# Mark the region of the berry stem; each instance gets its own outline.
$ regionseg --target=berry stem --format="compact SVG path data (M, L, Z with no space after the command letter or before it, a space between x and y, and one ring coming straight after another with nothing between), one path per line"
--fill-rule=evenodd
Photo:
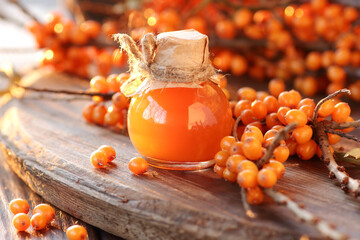
M236 141L240 141L239 140L237 132L237 129L239 124L241 120L241 115L236 119L233 129L233 135Z
M360 142L360 139L352 135L345 133L341 131L330 129L323 128L326 130L324 131L331 134L335 134L342 137L358 142Z
M245 189L243 188L241 188L241 198L244 210L245 210L246 215L250 218L256 218L256 214L252 211L251 207L248 202L246 198L246 196L247 194Z
M37 22L39 22L39 20L31 13L21 4L20 4L18 0L8 0L9 3L13 3L15 5L27 16L33 20Z
M341 89L329 95L318 102L314 110L313 121L313 122L317 122L318 114L318 112L322 104L324 104L326 101L331 99L342 93L347 93L349 95L351 94L350 90L346 89Z
M298 123L291 123L282 129L276 134L274 139L272 143L268 146L265 154L261 159L256 162L258 163L256 163L259 169L269 161L273 154L273 152L275 149L275 148L279 146L281 140L286 140L287 136L287 134L291 131L296 128L297 124Z
M38 92L42 92L59 94L76 95L87 96L91 97L95 96L99 96L103 98L105 100L109 100L112 98L113 94L114 93L104 93L81 91L60 90L48 89L44 88L40 88L28 87L17 84L19 83L14 83L15 86L22 88L26 90Z
M356 121L340 123L337 123L328 121L324 121L325 128L328 129L341 129L352 128L356 128L360 127L360 120L358 120Z
M335 240L344 240L349 238L345 235L339 232L335 229L333 229L332 225L319 218L310 212L306 210L301 206L294 201L289 198L285 195L273 189L264 189L265 193L271 197L277 203L285 206L299 218L304 221L310 224L312 224L317 228L320 233L329 238Z
M330 150L330 146L324 125L320 124L316 124L315 130L317 139L322 152L322 159L325 164L330 171L329 176L331 178L336 178L341 185L341 188L346 192L349 190L355 194L355 196L358 196L360 192L360 184L358 180L352 178L345 172L345 168L343 166L339 166L336 162L334 157Z

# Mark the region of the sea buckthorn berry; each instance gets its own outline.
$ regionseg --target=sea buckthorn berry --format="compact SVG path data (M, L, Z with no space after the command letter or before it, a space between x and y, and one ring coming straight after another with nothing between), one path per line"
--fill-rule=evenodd
M275 137L275 136L279 131L275 129L271 128L273 129L268 130L264 135L264 140L266 140L270 138Z
M307 121L307 117L305 113L301 111L296 109L291 109L293 110L290 110L286 113L285 118L287 124L296 123L297 123L297 127L300 127L305 126L308 120Z
M257 95L256 99L262 101L264 101L266 97L271 96L268 92L264 91L257 91Z
M19 231L25 231L30 225L30 219L28 215L24 213L17 213L13 218L12 223L15 228Z
M311 52L307 55L306 60L306 67L310 70L314 71L318 70L321 66L322 62L322 55L318 52Z
M296 152L297 145L296 141L291 138L290 138L286 140L286 145L289 150L289 155L291 156L297 153Z
M246 191L246 195L248 203L252 204L253 205L258 205L262 203L264 199L264 195L262 189L257 186L253 188L248 188Z
M230 152L229 150L230 155L234 155L236 154L243 155L243 149L242 151L243 146L243 142L238 141L238 142L233 143L230 148Z
M244 142L246 138L250 137L254 137L255 138L259 141L262 142L264 137L261 131L258 127L249 125L248 124L245 128L244 132L240 140Z
M260 186L266 188L270 188L274 186L276 184L277 180L277 176L274 170L272 169L266 168L264 168L260 170L257 176L257 181Z
M335 103L333 99L330 99L328 100L321 105L319 109L318 114L321 117L327 117L331 115L335 109Z
M242 161L247 159L242 155L235 154L237 155L232 155L227 159L226 164L226 168L230 170L228 171L234 172L232 173L236 173L238 172L237 169L237 165Z
M247 170L242 171L238 173L237 178L237 182L240 187L247 188L256 187L257 185L257 172L253 171L247 169Z
M347 129L342 129L343 132L348 133L354 130L354 128L345 128ZM349 116L346 120L345 122L352 122L355 120L353 118Z
M105 115L107 112L107 110L105 106L103 105L98 105L94 107L92 117L93 122L99 125L103 125L105 121Z
M249 9L245 8L237 10L234 14L233 19L236 28L241 29L249 25L250 24L252 20L253 14Z
M231 73L236 76L240 76L247 72L247 68L248 70L248 65L245 57L242 56L238 54L236 54L233 58L231 62Z
M252 109L246 109L242 112L241 117L241 121L242 121L244 125L247 125L256 121L257 121L257 119Z
M34 214L31 218L30 221L30 222L33 228L33 229L37 230L41 230L45 228L47 226L48 222L49 221L47 221L45 216L39 213Z
M250 170L254 172L258 172L258 168L254 162L248 160L244 160L240 162L239 162L237 166L237 172L240 172L246 170Z
M296 152L300 159L304 160L308 160L312 158L315 154L317 150L317 145L315 141L314 140L310 140L309 142L302 144L298 144L296 148Z
M261 133L263 133L265 129L265 125L261 122L259 121L255 121L247 125L249 127L255 127L259 129Z
M98 148L98 151L103 151L105 154L107 158L108 162L109 162L113 161L116 157L116 153L113 147L112 147L108 145L103 145Z
M344 102L341 102L337 104L336 103L335 108L331 115L333 121L339 123L347 122L346 121L349 116L350 116L351 110L351 109L348 104Z
M244 154L248 160L256 160L260 158L262 154L262 146L261 142L254 137L249 137L244 140L243 149Z
M279 79L273 79L269 82L268 87L270 94L274 96L274 97L278 97L280 94L281 93L285 91L285 84L283 80Z
M267 113L267 108L263 101L258 100L254 100L251 105L251 109L252 109L254 114L257 119L262 119L266 117Z
M222 150L226 150L229 151L232 144L236 142L235 138L232 136L226 136L223 138L222 139L220 143L220 146Z
M96 168L105 168L107 163L108 163L108 158L105 152L103 151L96 150L91 154L90 158L92 165Z
M82 114L84 118L88 123L92 123L93 121L93 112L96 105L92 103L93 104L90 104L84 107L83 112L82 110Z
M346 73L344 69L338 66L331 66L327 69L327 73L326 73L328 78L331 82L338 83L344 82L346 78Z
M66 235L69 240L85 240L87 238L88 234L85 228L85 227L78 225L74 225L70 227L66 230Z
M254 101L256 98L256 90L252 88L248 87L243 87L239 89L237 93L238 93L238 96L240 100L245 100Z
M313 131L311 127L307 125L306 125L302 127L298 127L295 129L294 130L292 134L293 137L297 143L298 144L303 144L307 142L311 139L313 135Z
M53 220L55 216L55 212L53 208L50 205L46 204L40 204L36 206L33 211L33 214L37 214L38 213L44 216L47 222L49 222Z
M118 80L118 75L116 74L110 74L106 79L106 80L108 84L109 89L114 92L119 92L120 90L120 82Z
M270 113L276 113L278 111L279 105L278 100L273 96L267 96L263 101L267 109L267 112Z
M149 166L148 163L144 158L138 157L133 157L129 162L128 166L131 172L137 175L141 175L148 171Z
M91 79L90 84L91 89L95 92L105 93L109 92L110 89L105 77L101 76L96 76Z
M275 160L282 163L286 161L288 158L290 154L290 152L289 148L285 145L281 145L276 148L275 149L273 153L274 155Z
M281 125L282 124L279 120L277 116L277 113L271 113L269 114L268 114L265 120L266 125L268 129L270 129L275 126L277 125Z
M226 167L222 167L216 164L214 166L214 171L217 175L218 177L223 178L223 172L225 168Z
M275 160L270 160L269 163L266 164L262 167L264 168L268 168L272 169L275 173L277 177L277 179L281 179L285 173L285 169L284 165L280 162Z
M231 182L235 182L236 180L237 174L232 172L227 168L225 168L223 172L223 178L228 181Z
M9 203L9 207L10 211L14 214L21 213L25 213L26 215L29 211L30 207L27 201L19 198L20 199L15 199L13 200Z
M351 60L351 53L348 49L342 48L340 48L336 50L334 56L334 60L335 64L339 65L340 66L345 66L349 64Z
M280 93L279 98L278 96L278 101L281 107L282 106L283 106L291 108L295 108L299 102L298 95L293 92L283 91L285 92Z
M307 98L305 98L301 100L297 106L297 109L299 109L303 106L305 105L310 106L314 108L315 108L315 104L313 99Z
M124 116L122 112L116 109L112 109L112 111L110 111L108 110L104 117L104 124L108 126L114 126L118 124L118 123L123 121Z
M285 117L285 116L287 113L287 112L291 110L289 107L280 107L277 112L277 116L279 121L283 124L286 125L287 123Z
M224 167L226 166L226 162L228 158L230 155L229 156L229 151L227 150L222 150L218 152L217 152L214 158L215 159L215 163L219 166Z
M128 107L128 100L126 96L120 92L115 93L112 97L112 102L115 107L119 109L123 109Z
M312 119L314 111L314 107L307 105L303 105L305 106L302 106L298 109L303 112L304 112L308 119Z
M336 143L340 141L341 137L340 136L336 134L332 134L328 133L328 140L330 145L336 144Z
M234 114L236 118L240 116L244 110L249 109L251 109L251 102L248 100L241 100L237 102L234 109Z
M232 39L234 38L236 34L236 30L235 26L233 22L229 20L220 20L215 26L216 35L224 39Z

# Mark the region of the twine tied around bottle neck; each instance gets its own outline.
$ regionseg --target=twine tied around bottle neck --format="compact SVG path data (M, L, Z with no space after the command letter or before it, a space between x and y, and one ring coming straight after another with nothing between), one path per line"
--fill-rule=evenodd
M194 67L170 66L162 66L154 61L157 50L157 44L161 41L166 41L166 39L157 40L153 33L148 33L141 39L141 51L133 39L128 34L114 34L112 38L120 44L121 49L127 52L128 56L129 69L131 76L127 82L123 84L121 90L125 89L131 87L139 86L142 81L148 79L170 83L198 83L213 79L216 74L216 72L209 59L204 59L203 63L199 66ZM125 94L126 95L130 96L133 94Z

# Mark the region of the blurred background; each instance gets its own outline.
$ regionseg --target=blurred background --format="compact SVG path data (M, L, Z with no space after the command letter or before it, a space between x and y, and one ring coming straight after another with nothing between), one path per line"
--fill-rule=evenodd
M10 0L1 0L0 20L0 62L2 69L11 63L18 72L24 73L29 72L31 68L45 67L64 73L87 79L99 74L104 76L125 71L127 58L125 53L119 50L111 38L111 34L121 32L130 34L135 40L139 40L145 34L149 32L157 33L192 28L210 36L212 64L224 74L231 74L237 81L250 80L266 86L268 81L275 78L284 81L288 87L297 89L305 96L311 96L328 94L345 87L351 88L353 100L360 101L360 27L359 13L360 1L352 0L302 0L298 1L288 0L150 0L145 1L135 0L72 0L56 1L34 0L30 1Z

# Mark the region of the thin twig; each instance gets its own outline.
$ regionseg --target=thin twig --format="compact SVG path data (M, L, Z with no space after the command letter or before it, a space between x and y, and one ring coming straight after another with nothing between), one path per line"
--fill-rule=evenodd
M53 93L58 94L77 95L87 96L91 97L96 96L102 97L105 100L109 100L112 98L113 94L114 93L101 93L95 92L79 91L61 90L48 89L44 88L40 88L28 87L17 84L19 83L14 83L15 86L22 88L26 90L38 92Z
M270 145L268 146L265 154L261 159L256 162L257 166L260 168L268 162L271 158L276 147L278 147L281 141L282 140L286 140L287 136L289 132L296 128L297 124L298 123L292 123L286 126L282 129L275 135L274 139Z
M326 129L325 127L325 132L332 134L335 134L342 137L358 142L360 142L360 139L354 136L341 131L330 129Z
M329 95L318 102L314 110L313 121L314 122L316 122L318 117L318 112L322 104L326 102L326 101L331 99L342 93L346 93L350 95L351 94L350 90L346 89L343 89L339 90Z
M330 146L327 135L325 131L325 128L323 124L316 123L315 128L315 132L321 149L322 155L322 159L329 170L330 171L329 176L331 178L336 178L341 185L342 185L342 189L346 192L349 190L357 196L359 195L360 191L360 185L358 180L352 178L345 172L345 168L343 166L339 166L336 162L334 156L330 150Z
M331 128L332 129L341 129L352 128L356 128L360 127L360 120L355 121L342 123L337 123L328 121L324 121L324 123L327 129Z
M247 216L250 218L255 218L256 216L256 215L251 209L251 207L248 202L246 198L246 194L247 194L245 189L243 188L241 188L241 196L243 207Z
M265 193L271 197L277 203L285 206L299 218L307 223L312 224L317 228L320 233L329 238L335 240L344 240L349 238L345 235L339 232L335 229L333 229L333 226L323 220L319 218L309 211L306 210L301 206L294 201L289 198L285 195L273 189L264 189Z
M20 4L18 0L8 0L8 2L12 3L18 7L23 13L33 20L37 22L39 22L39 20L31 13L21 4Z
M239 124L241 120L241 115L236 119L233 129L233 135L237 142L238 140L239 142L239 139L237 133L237 129Z
M1 13L0 14L0 19L6 21L7 21L14 24L19 27L22 28L24 27L24 24L14 19L10 18L9 18Z

